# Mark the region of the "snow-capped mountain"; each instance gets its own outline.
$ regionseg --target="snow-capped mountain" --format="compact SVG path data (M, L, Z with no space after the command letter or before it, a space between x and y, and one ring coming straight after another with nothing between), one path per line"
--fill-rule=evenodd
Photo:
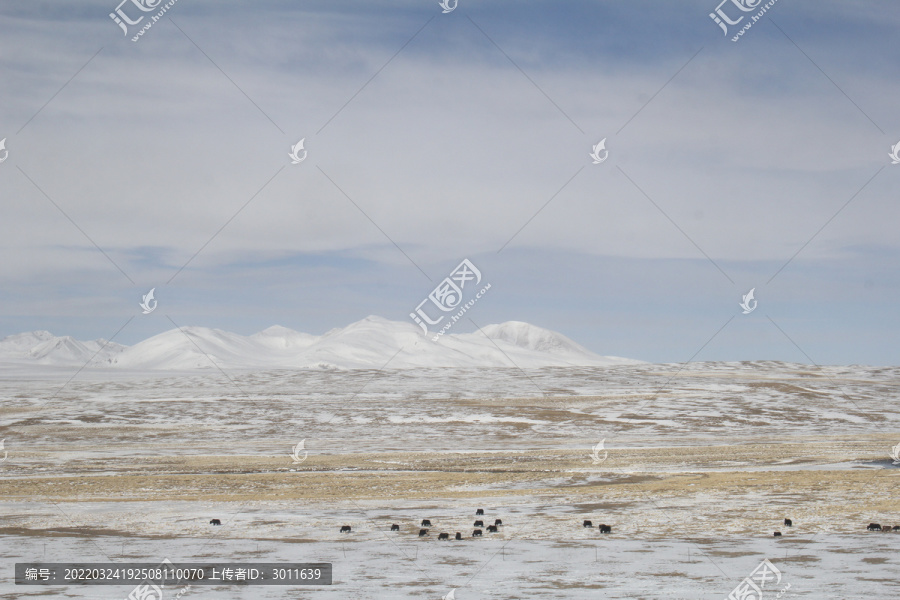
M62 364L76 364L83 365L93 358L93 362L104 362L121 353L128 347L101 339L93 341L81 342L69 336L57 337L47 331L35 331L12 335L0 340L0 362L13 361L28 361L37 364L55 365Z
M513 321L485 327L476 333L444 335L435 342L412 323L391 321L371 316L345 327L334 329L320 336L310 335L275 325L251 336L202 327L185 327L164 332L129 347L101 340L81 342L68 337L57 337L45 331L17 334L0 340L0 362L19 365L81 366L138 370L189 370L219 367L236 369L321 368L349 369L362 368L504 367L535 368L553 366L605 366L640 363L634 360L597 355L558 333L522 322Z

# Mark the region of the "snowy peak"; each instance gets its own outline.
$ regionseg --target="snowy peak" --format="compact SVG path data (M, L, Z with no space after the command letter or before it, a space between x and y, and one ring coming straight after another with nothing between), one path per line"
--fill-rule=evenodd
M262 345L275 349L300 349L308 347L316 341L319 337L313 335L300 332L284 327L276 325L268 328L249 337Z
M502 340L524 349L550 353L566 353L573 352L591 354L589 351L562 334L520 321L510 321L497 325L488 325L481 329L484 334L491 339Z
M218 367L232 367L236 368L264 366L266 352L264 346L247 337L217 329L201 327L184 327L163 332L126 349L111 361L113 365L134 369L197 369Z
M101 340L81 342L68 336L57 337L46 331L17 334L0 340L0 362L18 365L70 365L148 370L187 370L217 368L260 369L336 368L340 369L371 368L501 367L536 368L555 366L606 366L641 362L594 354L561 334L522 322L513 321L487 326L475 333L443 335L435 342L433 333L425 337L414 323L392 321L376 316L371 316L344 327L332 329L320 337L279 326L273 326L249 336L203 327L184 327L163 332L129 347Z
M47 331L35 331L12 335L0 340L0 360L16 362L31 362L36 364L59 365L83 365L90 361L94 365L105 361L124 350L125 346L101 339L93 341L81 342L69 336L55 336Z

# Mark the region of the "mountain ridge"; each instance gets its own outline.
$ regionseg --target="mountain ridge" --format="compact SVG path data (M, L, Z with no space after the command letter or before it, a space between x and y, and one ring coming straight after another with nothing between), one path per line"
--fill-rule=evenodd
M215 368L250 369L332 369L466 367L502 367L537 368L555 366L608 366L638 364L642 361L593 353L562 334L520 321L489 325L474 333L445 334L437 341L432 341L433 334L425 335L412 322L392 321L376 316L370 316L344 327L332 329L318 336L275 325L247 336L213 328L190 326L167 330L128 347L103 340L79 341L69 336L56 336L46 331L25 332L0 339L0 364L19 365L86 366L90 368L120 368L134 370L193 370Z

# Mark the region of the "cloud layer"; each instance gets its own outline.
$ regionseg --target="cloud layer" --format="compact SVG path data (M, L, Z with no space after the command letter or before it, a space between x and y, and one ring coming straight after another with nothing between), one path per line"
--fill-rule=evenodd
M465 3L446 16L432 3L281 2L222 4L181 0L135 44L107 16L115 4L88 2L66 10L39 2L2 9L9 31L0 42L5 97L0 124L11 156L0 168L4 215L0 225L2 334L42 328L83 337L110 337L134 312L141 293L154 286L173 321L249 332L277 323L308 331L325 330L374 313L400 320L461 258L470 257L499 285L473 321L524 320L563 332L598 352L655 360L686 361L733 314L741 295L752 286L775 326L759 314L759 326L709 350L704 359L775 358L805 361L896 363L900 356L881 339L897 322L889 303L897 294L897 177L886 153L900 137L898 66L890 57L898 19L886 1L851 9L834 1L803 7L780 2L736 44L727 40L707 16L714 3ZM124 344L170 328L172 323L146 319L127 325ZM606 137L610 160L593 166L587 152ZM308 160L291 166L287 151L305 137Z

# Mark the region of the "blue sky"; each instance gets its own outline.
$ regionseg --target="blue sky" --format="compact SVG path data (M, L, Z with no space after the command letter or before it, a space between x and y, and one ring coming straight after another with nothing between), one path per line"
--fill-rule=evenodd
M117 2L34 2L0 7L0 136L11 154L0 166L0 253L0 336L32 329L133 343L179 323L252 333L275 323L316 334L374 314L401 321L463 257L476 263L493 288L470 314L478 325L517 319L562 332L596 352L656 361L773 359L825 363L900 364L898 343L898 165L890 165L889 149L900 140L900 79L894 50L900 15L890 2L779 2L735 44L708 18L717 2L466 2L445 16L435 2L215 2L181 0L135 44L108 17ZM160 310L142 316L136 303L154 286ZM304 137L308 160L291 166L287 151ZM609 160L594 166L587 154L606 137ZM744 316L737 304L754 287L759 309Z

